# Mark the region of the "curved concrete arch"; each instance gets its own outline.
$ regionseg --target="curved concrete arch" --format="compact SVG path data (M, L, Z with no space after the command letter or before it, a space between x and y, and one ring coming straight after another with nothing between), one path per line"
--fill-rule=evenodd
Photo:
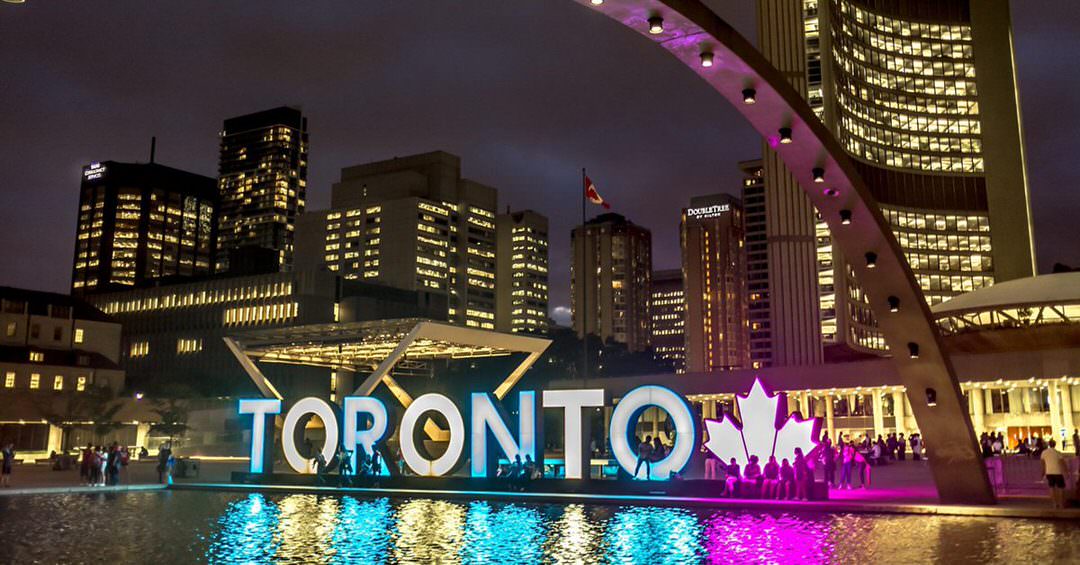
M839 142L815 116L810 107L753 45L698 0L573 0L593 11L607 16L658 44L695 72L725 98L767 139L823 216L844 256L851 258L857 277L867 294L908 395L912 410L924 439L939 497L943 502L989 504L995 501L962 393L922 293L880 209ZM662 18L662 32L650 32L650 18ZM823 168L825 183L814 183L814 168ZM754 104L744 103L744 89L754 89ZM702 53L712 53L712 66L702 66ZM781 143L781 128L785 128L790 143Z

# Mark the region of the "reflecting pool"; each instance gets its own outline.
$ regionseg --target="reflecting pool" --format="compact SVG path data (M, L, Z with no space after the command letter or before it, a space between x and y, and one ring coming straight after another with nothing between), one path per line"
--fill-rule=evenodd
M1008 519L882 515L770 513L640 506L571 505L418 499L356 498L349 496L281 495L181 491L0 497L0 563L268 563L650 563L923 563L927 562L1038 563L1075 562L1080 553L1080 527L1069 522Z

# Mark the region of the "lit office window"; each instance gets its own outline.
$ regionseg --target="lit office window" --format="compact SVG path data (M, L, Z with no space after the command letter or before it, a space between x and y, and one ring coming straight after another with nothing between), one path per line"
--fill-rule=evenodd
M76 328L74 332L74 343L78 344L82 344L84 341L84 330L80 328Z
M32 362L43 362L44 356L42 352L31 351L29 354L29 360Z
M85 390L87 378L86 376L78 376L77 381L76 390L81 392Z
M14 388L15 384L16 373L13 371L9 371L5 373L5 380L4 384L5 388Z
M30 377L29 388L32 389L38 389L40 385L40 374L36 373L32 373Z
M56 375L54 378L53 390L59 391L63 389L63 375Z

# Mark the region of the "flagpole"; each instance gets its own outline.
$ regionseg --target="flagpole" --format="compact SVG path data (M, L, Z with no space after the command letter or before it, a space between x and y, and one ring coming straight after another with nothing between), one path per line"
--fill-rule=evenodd
M582 327L582 373L583 387L587 387L588 354L587 335L587 321L588 317L587 298L586 270L587 236L586 220L587 180L586 170L583 166L582 170L581 189L581 199L582 221L581 235L582 255L581 281L582 313L581 317Z

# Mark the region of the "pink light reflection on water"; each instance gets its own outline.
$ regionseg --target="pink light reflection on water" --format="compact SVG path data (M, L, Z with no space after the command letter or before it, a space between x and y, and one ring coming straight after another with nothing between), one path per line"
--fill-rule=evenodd
M782 563L826 563L832 561L833 547L829 537L830 525L828 520L805 520L786 514L779 515L717 512L706 520L703 542L707 561L711 563L742 563L749 562Z

